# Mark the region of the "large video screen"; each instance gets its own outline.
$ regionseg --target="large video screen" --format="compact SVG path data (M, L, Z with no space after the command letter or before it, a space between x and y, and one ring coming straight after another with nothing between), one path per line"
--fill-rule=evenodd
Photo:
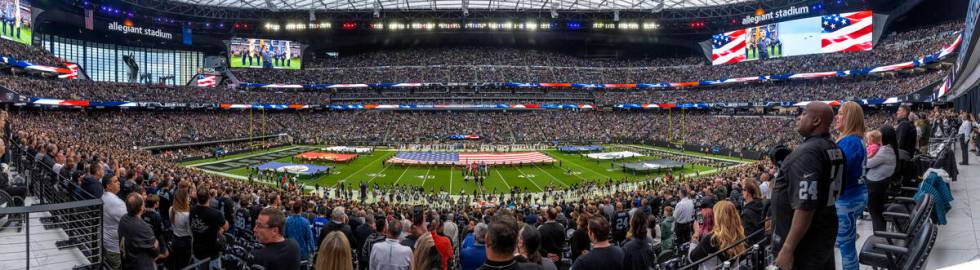
M873 33L872 22L873 13L868 11L831 14L819 17L813 17L751 27L714 35L711 40L712 50L712 64L717 65L764 59L813 54L871 50Z
M293 41L263 39L241 38L234 38L229 41L229 66L233 68L268 68L291 69L301 69L301 44Z
M31 7L29 0L0 0L0 29L0 37L29 45L32 43L32 33L31 28L32 24Z

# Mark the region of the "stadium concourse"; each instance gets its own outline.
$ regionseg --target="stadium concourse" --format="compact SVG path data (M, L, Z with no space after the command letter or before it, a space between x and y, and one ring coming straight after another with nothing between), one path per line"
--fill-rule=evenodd
M49 1L0 0L0 227L0 269L94 269L483 270L894 269L980 269L979 184L978 113L956 89L974 73L971 64L980 0L892 1L622 1L471 0L455 1L296 0Z

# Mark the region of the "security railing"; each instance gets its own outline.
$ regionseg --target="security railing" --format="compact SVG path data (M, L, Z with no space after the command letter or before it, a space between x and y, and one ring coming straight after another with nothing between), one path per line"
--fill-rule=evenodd
M49 165L29 153L25 147L13 143L8 149L6 163L11 166L10 172L4 172L10 180L6 186L0 187L0 250L0 269L99 269L101 265L103 245L102 239L103 231L102 201L80 188L78 184L57 172Z

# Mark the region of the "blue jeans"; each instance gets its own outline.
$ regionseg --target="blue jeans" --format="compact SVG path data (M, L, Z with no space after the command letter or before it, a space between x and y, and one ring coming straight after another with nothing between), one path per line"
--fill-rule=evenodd
M211 261L210 262L199 265L196 268L199 270L218 270L222 269L221 258L219 255L218 257L211 259ZM197 257L193 257L193 262L196 263L203 260L204 259L198 259Z
M859 262L856 250L856 242L858 238L856 231L856 221L862 214L867 205L868 199L867 192L856 197L844 200L838 199L835 204L837 209L838 223L838 233L836 239L836 244L840 250L841 254L843 270L859 270Z

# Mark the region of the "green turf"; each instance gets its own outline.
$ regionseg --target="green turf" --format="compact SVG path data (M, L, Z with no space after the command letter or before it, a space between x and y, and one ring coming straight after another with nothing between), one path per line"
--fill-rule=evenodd
M282 147L277 147L259 151L247 152L230 155L224 156L219 160L226 160L241 157L254 155L258 155L292 147L297 147L295 146L280 146ZM212 158L202 159L194 160L183 162L177 164L184 166L189 166L204 163L217 161L220 159Z
M256 62L255 63L253 59L253 65L248 65L248 62L244 65L241 64L241 56L234 56L229 59L230 67L235 68L261 68L262 66L261 61ZM282 65L277 66L277 65L272 66L275 68L298 69L302 68L301 67L301 60L298 58L294 58L288 63L291 64L287 67Z
M607 181L612 180L643 180L662 175L657 173L650 173L635 175L623 171L613 163L660 159L655 156L641 157L612 161L596 161L577 154L568 154L553 150L541 151L561 162L552 164L517 166L506 167L502 166L492 166L485 185L487 191L505 192L512 187L526 188L530 191L540 191L551 185L562 187L572 185L585 180ZM388 150L376 150L374 153L360 156L349 163L313 162L315 164L332 166L331 173L314 179L303 179L306 185L334 186L340 181L355 185L362 182L384 185L397 184L401 185L422 186L436 190L441 188L457 195L461 190L470 195L475 187L472 181L463 181L459 167L439 166L416 166L398 165L382 166L382 162L392 157L397 152ZM690 165L681 172L686 174L716 169L711 167ZM238 157L264 154L281 148L239 154L226 157L222 160ZM238 168L222 172L246 177L249 171L245 168ZM215 160L209 159L202 161L187 162L183 165L191 165ZM275 160L283 162L293 162L290 157ZM713 155L697 154L701 156L719 157ZM684 152L684 154L695 155L696 153ZM623 146L614 146L619 148L628 149ZM727 159L736 160L730 157L723 157Z

